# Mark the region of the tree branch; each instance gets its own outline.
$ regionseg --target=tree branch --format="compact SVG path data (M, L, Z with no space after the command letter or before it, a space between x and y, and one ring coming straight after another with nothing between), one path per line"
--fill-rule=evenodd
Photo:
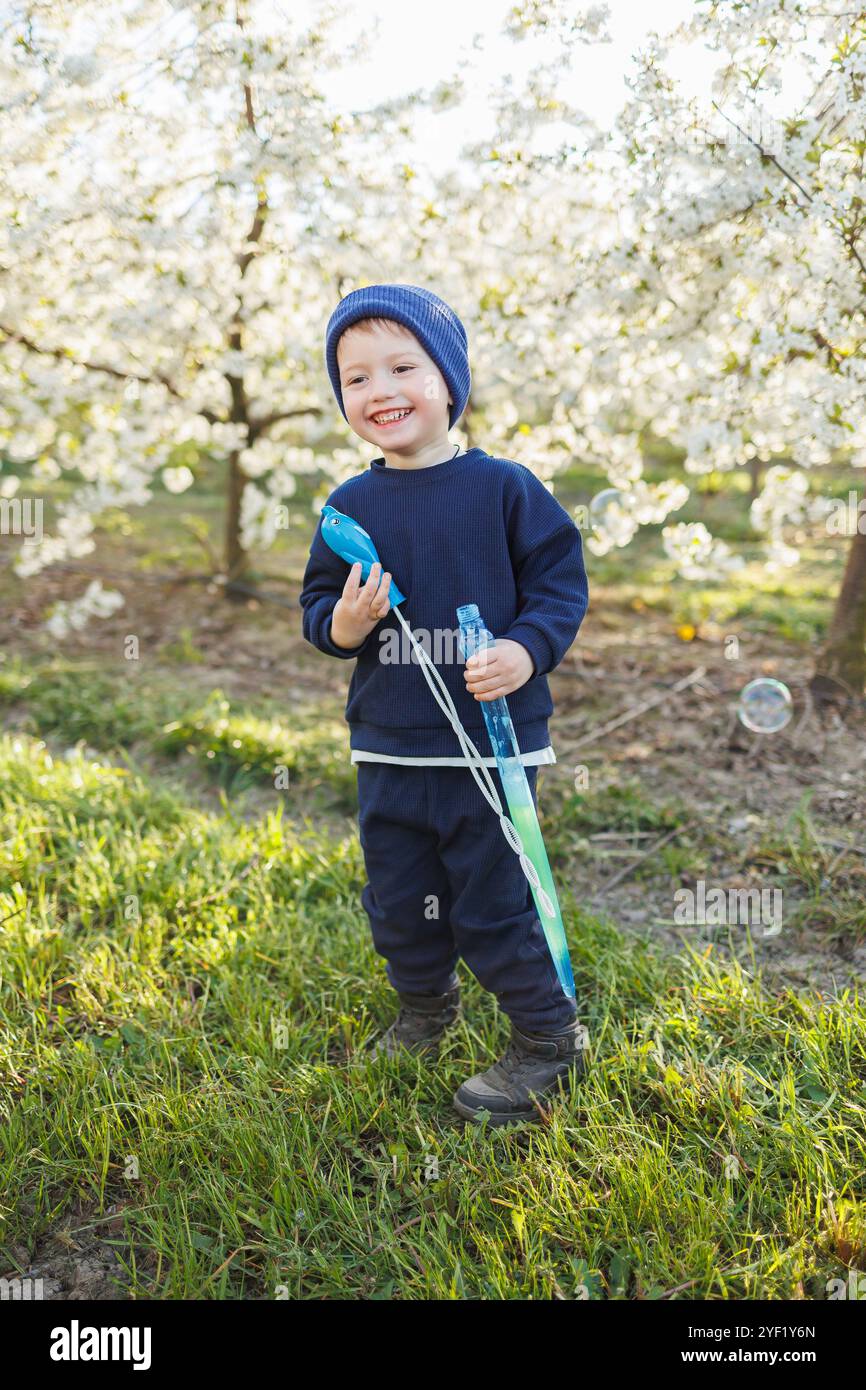
M107 364L101 364L75 358L65 348L52 348L40 346L27 336L0 322L0 331L9 339L20 342L34 353L48 356L83 367L88 370L104 373L122 381L133 380L146 384L161 384L179 401L185 402L185 399L169 379L158 373L152 376L122 370ZM196 411L211 423L223 423L218 415L206 408Z
M792 174L784 168L775 156L764 149L760 142L746 132L734 121L723 112L717 103L713 101L712 106L730 123L759 151L762 157L767 159L777 167L784 177L794 184L807 200L811 203L814 199ZM866 265L860 255L849 232L841 229L839 234L843 243L848 249L866 279Z

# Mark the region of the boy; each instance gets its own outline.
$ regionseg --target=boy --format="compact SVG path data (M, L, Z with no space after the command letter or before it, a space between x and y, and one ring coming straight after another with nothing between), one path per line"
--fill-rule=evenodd
M449 444L448 433L465 409L470 387L467 336L458 316L439 297L421 287L389 283L356 290L342 300L327 323L326 366L341 411L355 433L382 451L367 471L337 486L326 501L367 530L390 570L376 566L362 586L359 564L349 570L316 530L300 596L304 637L323 653L356 661L346 704L352 762L358 766L359 834L369 881L361 894L374 941L402 1007L373 1054L394 1056L400 1044L417 1053L433 1053L459 1013L459 981L454 969L460 957L511 1019L511 1042L490 1069L463 1082L453 1098L459 1115L477 1121L487 1111L491 1124L539 1119L533 1096L554 1097L562 1080L583 1072L583 1034L573 1003L562 992L521 864L470 771L453 728L433 697L387 597L392 573L407 600L403 610L412 631L440 672L465 730L488 766L506 815L507 803L479 703L506 696L534 801L538 764L556 762L546 725L553 708L545 675L559 663L573 641L589 602L580 531L545 486L523 465ZM456 607L475 602L497 643L487 654L464 661L457 642Z

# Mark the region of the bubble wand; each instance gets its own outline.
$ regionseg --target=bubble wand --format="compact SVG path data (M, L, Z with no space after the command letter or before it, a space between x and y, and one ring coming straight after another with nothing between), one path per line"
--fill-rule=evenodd
M535 808L506 700L481 701L484 719L512 819L505 814L494 783L481 755L464 730L444 681L411 630L398 606L407 600L391 578L389 589L390 605L409 638L432 693L454 729L477 784L499 819L503 834L518 855L522 870L527 878L561 987L568 998L575 999L575 986L558 899ZM326 504L322 510L322 536L331 549L350 565L360 561L363 583L379 558L371 537L357 522ZM457 607L461 651L466 658L495 645L495 638L485 627L476 604ZM444 702L434 682L439 685Z

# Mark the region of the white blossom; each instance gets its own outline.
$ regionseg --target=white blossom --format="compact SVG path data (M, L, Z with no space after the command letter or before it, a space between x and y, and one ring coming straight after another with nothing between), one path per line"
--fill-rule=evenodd
M75 601L60 601L55 605L51 614L43 626L54 638L61 640L68 636L70 632L83 629L91 617L105 617L126 603L119 591L102 589L101 581L95 579L88 586L84 594Z
M178 494L187 490L195 481L194 473L186 466L175 467L163 469L161 476L166 489L171 493Z

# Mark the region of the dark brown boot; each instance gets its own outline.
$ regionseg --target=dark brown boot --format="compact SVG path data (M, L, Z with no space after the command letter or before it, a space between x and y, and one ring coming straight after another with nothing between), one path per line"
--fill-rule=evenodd
M395 1057L402 1046L413 1054L426 1055L435 1054L446 1031L460 1017L460 989L459 982L443 995L428 995L397 992L401 1007L395 1020L381 1037L371 1046L367 1055L374 1059L383 1056Z
M487 1112L491 1126L515 1122L537 1121L541 1119L538 1108L531 1098L534 1094L543 1109L545 1102L558 1097L561 1084L567 1096L571 1079L578 1079L585 1071L586 1028L576 1020L570 1027L555 1034L533 1035L522 1032L511 1022L511 1039L501 1058L488 1069L464 1082L454 1095L454 1107L464 1119L480 1122Z

